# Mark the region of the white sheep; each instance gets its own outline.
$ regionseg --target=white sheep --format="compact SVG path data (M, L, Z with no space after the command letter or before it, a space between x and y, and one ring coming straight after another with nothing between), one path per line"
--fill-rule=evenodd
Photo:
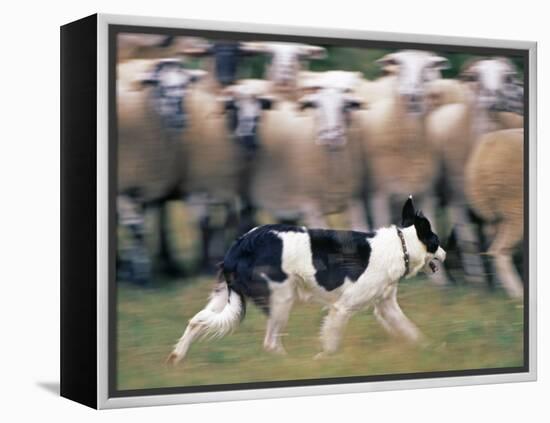
M478 141L467 163L465 181L465 190L469 204L484 221L486 225L494 226L494 238L488 251L493 260L493 264L499 279L506 291L511 297L520 298L524 295L521 279L513 264L512 253L523 238L524 221L523 186L523 152L524 136L523 129L508 129L488 133L482 136Z
M461 74L462 82L448 81L445 87L439 80L436 88L440 89L440 102L448 101L454 96L453 102L442 105L429 114L427 121L429 138L441 159L444 176L449 216L454 226L465 272L468 280L475 281L484 281L482 263L477 250L478 240L469 220L464 193L465 164L476 141L482 134L514 125L523 125L523 118L516 114L494 110L501 102L502 93L506 91L506 85L512 83L517 70L507 59L497 58L472 60L464 68Z
M180 132L186 121L184 102L185 91L189 84L201 76L202 71L190 71L183 68L181 62L176 59L136 59L123 61L117 64L117 94L116 98L118 154L117 181L117 190L119 195L124 197L120 204L134 203L133 207L120 207L119 212L121 222L125 222L124 212L129 209L134 213L142 213L145 206L161 204L173 195L177 195L182 177L181 146L179 142ZM134 249L145 249L142 234L133 240L141 246ZM144 275L138 279L148 279L149 275Z
M425 124L427 105L426 93L428 82L440 78L440 70L448 67L447 60L432 53L420 51L401 51L389 54L378 60L380 66L394 68L396 81L389 97L375 102L367 110L357 113L362 122L364 150L369 172L368 184L370 189L374 227L381 227L391 222L390 200L392 196L406 196L412 193L420 197L430 197L433 179L438 166L433 147L426 139Z
M210 205L222 204L230 214L235 208L235 198L241 201L241 210L251 209L248 196L243 190L248 190L243 181L253 164L253 160L243 160L242 146L235 142L236 136L230 127L230 115L219 100L228 94L227 84L235 80L237 76L237 66L240 56L252 54L264 53L272 55L272 64L268 73L273 76L273 80L254 83L265 86L256 94L266 93L273 94L281 79L272 72L277 69L276 75L287 75L286 69L299 66L299 61L325 49L299 44L259 43L250 43L225 41L204 45L182 50L183 54L205 57L209 71L207 75L191 94L186 102L189 112L189 124L182 136L183 160L186 170L183 186L184 192L196 199L193 203L203 225L203 240L207 240L209 236L206 232L211 232L207 225ZM205 253L209 246L203 248L203 265L208 266L208 259ZM283 78L286 84L292 80ZM248 84L236 84L242 86Z
M309 85L302 87L306 94L296 102L286 99L277 98L271 110L262 115L259 131L261 143L253 175L252 188L252 197L257 205L279 220L304 220L309 226L324 227L330 225L326 216L346 211L350 211L351 226L365 228L365 212L355 197L360 181L361 162L360 144L353 129L353 111L361 106L359 100L349 92L358 81L359 75L353 72L330 71L309 76Z

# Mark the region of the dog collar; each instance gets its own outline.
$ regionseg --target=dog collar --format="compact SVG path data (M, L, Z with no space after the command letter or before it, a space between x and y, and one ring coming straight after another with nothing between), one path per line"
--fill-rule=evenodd
M402 277L403 277L407 276L410 270L410 257L407 249L405 240L404 235L401 229L397 227L396 228L397 232L400 239L404 256L405 270L405 272Z

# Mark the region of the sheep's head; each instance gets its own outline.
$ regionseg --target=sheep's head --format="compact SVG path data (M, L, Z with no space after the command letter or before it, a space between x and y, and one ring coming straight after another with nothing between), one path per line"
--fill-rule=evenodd
M267 77L279 87L293 89L300 69L300 60L323 59L326 55L326 51L323 47L296 43L268 42L249 42L241 44L243 51L251 53L263 53L269 55L271 60Z
M229 128L237 142L244 147L247 152L254 152L260 145L258 138L258 125L262 111L271 109L274 99L270 96L265 94L266 90L266 86L265 81L255 80L244 80L239 83L228 87L223 90L221 96L218 100L222 103L223 110L225 111Z
M177 59L163 59L156 62L151 71L142 77L141 84L145 86L153 86L153 95L152 99L155 109L167 127L174 129L181 129L185 126L186 118L184 103L186 91L191 84L197 81L204 76L205 72L200 70L193 70L185 69L181 61Z
M213 57L213 65L212 72L218 82L225 87L235 83L237 79L237 74L239 62L242 56L264 53L263 51L246 47L247 43L244 43L233 40L218 40L212 43L203 40L199 40L192 45L181 50L182 55L197 57Z
M413 50L406 50L388 54L375 62L387 73L394 74L397 76L397 95L404 106L407 113L414 115L422 115L428 110L427 92L428 84L433 81L441 78L441 70L449 68L449 62L444 57L438 56L430 52Z
M328 86L313 86L308 89L309 93L300 98L298 102L301 110L309 108L313 109L315 114L316 143L331 148L339 148L346 145L347 139L348 128L350 121L350 115L353 111L362 107L362 101L353 94L351 89L336 85Z
M507 58L498 57L494 58L478 59L467 63L463 68L461 75L461 79L470 89L474 96L476 104L481 108L492 110L522 111L517 108L522 109L523 99L523 90L517 78L517 71L513 63Z

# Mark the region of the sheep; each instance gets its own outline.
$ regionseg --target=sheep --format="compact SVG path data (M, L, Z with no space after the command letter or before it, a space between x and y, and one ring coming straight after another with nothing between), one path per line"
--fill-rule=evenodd
M516 72L515 68L506 58L487 58L469 62L461 72L462 83L454 82L455 102L441 105L429 114L427 120L428 135L431 143L441 158L444 179L446 183L446 194L450 218L454 225L463 264L467 280L477 282L483 281L483 264L477 250L477 237L473 230L468 216L464 194L464 171L466 162L477 138L484 133L516 125L523 126L523 120L521 116L501 110L502 97L507 85L511 84ZM500 111L495 111L498 105Z
M520 276L514 267L511 254L523 237L524 220L523 209L523 154L524 134L523 129L507 129L487 133L479 138L467 163L465 173L465 192L469 204L486 224L495 226L495 235L487 253L492 257L496 273L507 293L514 298L521 298L523 294L523 288Z
M289 100L296 100L299 96L299 86L301 67L301 61L306 60L316 60L326 58L326 51L325 47L297 43L279 42L247 42L243 44L243 50L249 52L267 54L270 58L264 78L272 83L271 91L279 96Z
M258 154L251 189L253 202L280 221L293 221L304 219L309 226L324 227L328 225L326 216L347 209L351 204L352 218L359 227L364 226L364 211L359 210L352 197L358 189L360 165L357 159L362 156L358 151L360 146L348 124L353 111L361 106L360 101L347 90L358 76L358 73L333 71L318 75L310 79L311 86L307 87L308 93L296 102L285 99L277 98L272 109L262 116L259 129L261 144Z
M222 204L230 214L235 208L235 198L239 199L241 204L240 209L246 211L246 216L241 214L241 230L252 224L250 220L253 213L253 206L243 191L243 179L253 161L242 159L242 147L235 142L235 134L231 132L228 126L231 113L226 113L219 100L227 93L226 88L237 78L237 65L240 57L246 55L272 52L274 65L270 69L284 69L286 61L279 59L287 57L282 51L289 54L296 61L307 56L309 51L316 50L312 47L298 44L279 45L226 41L183 49L182 54L190 56L212 58L206 61L209 71L188 99L190 125L182 135L183 154L186 170L183 191L198 200L193 202L200 217L203 240L202 264L205 269L210 269L210 261L207 252L210 248L207 244L212 231L209 225L209 205ZM265 87L262 91L274 94L273 81L262 81ZM225 67L219 64L222 59L227 61L225 71L219 70ZM196 195L202 193L202 199Z
M392 197L414 195L422 201L424 210L428 216L434 218L433 183L438 165L434 147L428 142L426 131L426 118L428 111L427 91L430 83L441 77L441 70L449 67L447 59L430 52L411 50L404 50L388 54L376 61L388 74L387 87L388 93L369 104L368 109L355 113L361 133L360 138L367 172L364 180L366 187L366 200L370 205L371 218L370 224L374 227L382 227L392 222L391 207ZM444 272L438 272L440 282L445 279Z
M419 196L427 196L431 194L431 185L437 168L432 145L427 142L425 130L426 109L427 105L426 93L427 83L440 77L440 71L448 66L447 60L432 53L412 50L406 50L386 55L377 61L380 66L396 68L396 81L390 97L373 103L368 110L358 113L362 123L364 149L369 169L369 188L372 198L374 227L382 227L391 221L390 204L390 196L415 194Z
M202 75L202 71L190 71L183 68L181 62L176 59L135 59L123 61L117 64L117 132L118 148L117 189L120 200L119 204L126 205L118 210L121 224L128 220L124 217L130 210L132 214L142 214L146 206L160 204L177 193L182 176L182 168L179 138L180 131L186 122L185 109L182 105L185 94L185 89ZM134 256L147 257L143 236L144 231L131 229L135 244L133 251L144 250ZM142 272L134 275L137 282L146 283L150 278L150 272ZM140 266L148 270L151 266Z

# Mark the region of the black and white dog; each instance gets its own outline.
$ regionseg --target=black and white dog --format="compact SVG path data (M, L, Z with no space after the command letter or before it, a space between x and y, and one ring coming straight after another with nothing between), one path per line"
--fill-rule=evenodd
M245 312L245 298L251 298L268 316L267 329L263 347L270 352L284 353L281 336L295 300L317 300L331 308L324 321L321 332L322 351L315 358L334 353L338 348L345 325L353 313L371 305L378 320L388 332L417 343L422 337L421 331L404 315L397 302L398 281L402 278L414 276L421 270L428 272L437 272L436 260L444 262L446 254L439 244L438 236L432 232L430 222L420 212L416 212L411 197L405 203L402 214L402 229L394 225L380 229L373 233L316 229L278 224L257 227L241 237L233 244L225 256L219 274L219 283L205 308L193 317L168 358L168 362L175 364L184 358L195 338L209 335L222 336L235 329Z

